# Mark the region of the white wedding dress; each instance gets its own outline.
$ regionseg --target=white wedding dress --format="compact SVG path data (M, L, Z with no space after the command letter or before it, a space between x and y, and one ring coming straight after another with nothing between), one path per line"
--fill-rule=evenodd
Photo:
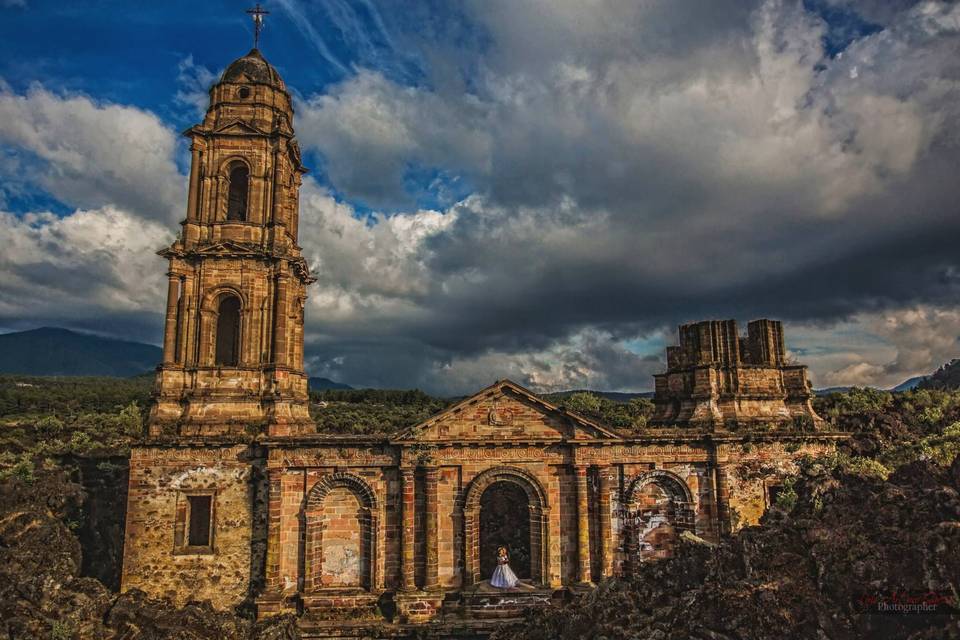
M500 557L498 560L498 565L493 574L490 581L491 586L498 588L513 588L518 584L519 580L510 567L508 563L509 559L506 557Z

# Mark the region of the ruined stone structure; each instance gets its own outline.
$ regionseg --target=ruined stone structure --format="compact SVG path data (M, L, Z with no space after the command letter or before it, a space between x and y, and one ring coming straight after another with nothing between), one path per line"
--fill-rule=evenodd
M418 425L388 437L342 437L320 434L309 416L303 361L303 305L310 276L297 246L297 193L303 169L293 134L289 95L276 72L255 49L229 66L211 92L211 104L203 124L188 130L193 152L187 213L181 236L168 250L170 282L164 348L146 442L132 450L122 585L179 602L208 599L220 609L248 603L262 616L288 611L299 613L305 631L319 635L374 625L400 633L408 624L457 624L480 630L487 621L631 570L637 563L667 556L685 532L714 541L758 520L799 455L827 451L841 434L829 433L811 408L804 367L785 363L781 325L761 320L750 324L747 338L739 337L733 321L682 326L680 346L668 348L668 371L656 379L656 422L641 434L629 437L553 405L511 381L500 381ZM489 586L490 559L499 545L507 546L523 587L514 592L498 592Z
M821 426L822 420L815 414L805 365L787 364L781 322L763 319L749 322L747 337L739 336L735 320L696 322L679 328L680 345L667 348L667 373L655 375L656 387L654 424L691 426L707 431L748 426L794 425L801 429L812 429Z

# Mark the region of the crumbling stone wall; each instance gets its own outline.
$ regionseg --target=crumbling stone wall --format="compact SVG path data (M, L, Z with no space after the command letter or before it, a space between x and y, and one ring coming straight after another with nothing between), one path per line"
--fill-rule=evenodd
M684 426L708 431L738 429L746 426L803 424L811 430L824 424L811 407L812 393L804 366L787 363L781 322L763 319L749 322L747 337L739 337L735 320L705 321L683 325L679 329L679 346L667 347L667 372L655 375L655 413L650 423L660 426Z
M244 445L223 447L184 448L178 447L137 447L131 453L122 585L124 591L136 588L164 597L177 604L208 598L216 608L228 608L242 603L248 596L251 571L254 493L252 480L251 447ZM190 549L177 540L178 514L188 496L195 493L213 495L212 548L208 551Z
M833 448L820 442L806 442L794 440L785 442L748 442L729 446L728 453L732 461L727 471L729 493L730 533L746 527L758 524L762 515L772 506L773 497L786 478L795 475L798 469L797 461L801 456L822 454Z

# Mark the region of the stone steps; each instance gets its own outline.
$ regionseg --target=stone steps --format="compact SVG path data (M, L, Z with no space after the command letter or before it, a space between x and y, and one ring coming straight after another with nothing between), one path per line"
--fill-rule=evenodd
M499 591L486 586L462 592L449 592L436 599L435 604L436 615L419 623L410 620L361 618L356 616L337 619L332 609L318 608L300 618L299 626L304 638L345 640L356 638L412 638L424 633L428 637L473 639L486 637L502 623L521 618L525 609L533 607L545 607L568 594L564 591L531 588L514 591Z
M548 606L552 602L554 595L553 590L543 590L495 592L479 591L463 592L456 603L444 603L444 618L459 616L464 619L483 620L503 620L521 617L526 608Z

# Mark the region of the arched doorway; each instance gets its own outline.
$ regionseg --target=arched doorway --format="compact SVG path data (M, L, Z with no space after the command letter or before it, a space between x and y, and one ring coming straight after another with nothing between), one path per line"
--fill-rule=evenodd
M463 585L474 585L488 579L492 573L490 559L495 559L496 547L506 541L511 553L511 566L520 577L529 576L529 580L536 585L546 584L548 577L548 555L547 522L549 511L545 492L534 476L525 470L513 467L495 467L480 473L469 485L463 496L462 508L464 529L463 542L464 552ZM497 523L506 520L512 522L522 521L525 513L527 521L526 532L508 532L504 525Z
M479 554L481 579L486 580L491 577L497 565L497 549L502 546L507 548L510 559L510 567L520 579L529 579L531 575L530 528L530 512L527 495L520 486L512 482L501 481L494 483L485 489L480 499L480 527Z

